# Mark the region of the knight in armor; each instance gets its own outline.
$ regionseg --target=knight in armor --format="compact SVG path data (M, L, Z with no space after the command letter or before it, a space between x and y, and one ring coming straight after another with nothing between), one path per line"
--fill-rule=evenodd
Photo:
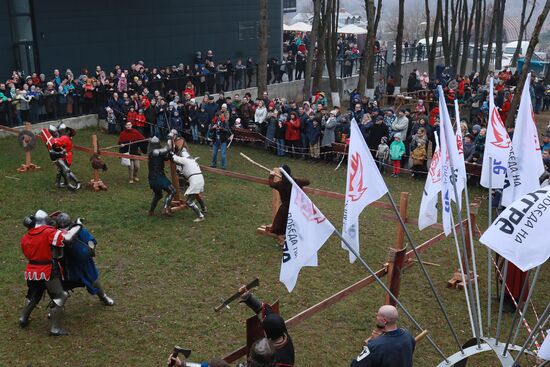
M161 147L160 141L157 137L153 137L150 141L148 152L148 167L149 171L148 176L149 185L154 194L148 214L150 216L152 216L158 203L162 198L162 192L166 191L168 194L165 200L162 213L165 215L171 216L171 203L173 198L176 193L176 189L171 182L166 176L164 172L165 161L170 160L173 154L169 147Z
M67 335L66 331L61 328L62 309L68 297L68 293L63 289L62 282L63 274L60 265L60 261L63 256L63 247L78 236L81 226L77 224L72 226L63 232L54 227L50 218L44 211L38 210L34 216L26 217L23 222L29 231L21 238L21 245L22 251L28 261L25 272L25 278L28 288L24 306L19 319L19 324L23 328L29 324L31 313L40 301L46 289L51 300L49 312L51 325L49 333L52 336L60 336Z
M68 127L63 123L56 128L51 124L48 129L52 136L51 147L49 151L50 155L50 159L54 162L58 170L56 177L56 186L59 188L67 187L72 190L78 190L81 186L79 181L71 169L73 154L72 150L73 146L72 137L76 134L74 129Z
M200 167L197 162L197 158L192 157L187 150L185 142L183 138L175 136L173 131L171 132L174 149L174 154L171 159L177 164L176 170L183 184L187 184L188 186L184 194L186 197L186 205L195 212L197 217L193 222L199 222L204 220L207 209L203 199L200 194L204 191L204 178Z
M283 174L272 171L269 176L269 185L274 189L280 193L281 204L275 216L272 224L269 229L270 232L279 235L285 235L291 194L292 188L292 184ZM301 188L310 184L310 180L297 178L293 178L297 185ZM292 177L290 167L283 165L282 167L288 175Z
M275 361L274 366L281 366L290 367L294 366L295 354L292 339L288 333L284 319L281 316L274 312L269 304L262 302L243 286L239 290L241 294L241 301L254 311L262 321L262 327L266 336L273 344L275 348Z
M104 305L109 306L115 305L113 299L106 295L99 278L99 273L94 260L97 241L83 226L76 238L68 245L64 248L64 261L63 265L64 271L64 278L63 285L65 290L71 290L78 287L85 287L91 295L97 295L100 300ZM56 227L64 233L74 224L68 214L62 212L55 216ZM77 223L82 223L78 218Z

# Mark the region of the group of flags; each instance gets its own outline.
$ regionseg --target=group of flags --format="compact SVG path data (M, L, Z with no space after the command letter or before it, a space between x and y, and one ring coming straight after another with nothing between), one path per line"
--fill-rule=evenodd
M544 263L550 256L550 245L544 245L543 239L550 221L550 188L540 189L539 178L544 170L529 91L530 75L522 92L515 130L512 142L494 103L492 78L490 84L489 115L481 179L481 184L486 188L503 189L502 204L507 207L483 235L480 241L513 263L524 271ZM467 177L463 151L458 104L455 100L455 111L456 131L453 127L442 88L439 87L439 106L440 130L436 146L428 172L422 198L418 220L420 230L437 223L439 208L442 212L442 222L445 234L449 235L452 230L452 200L460 211L462 205L462 194L467 182ZM305 266L317 266L317 252L336 230L332 224L285 171L281 170L292 186L280 280L290 292L295 287L300 269ZM388 190L354 118L350 127L345 203L343 216L342 247L349 251L349 260L353 264L359 251L359 216L364 208L384 195ZM441 194L441 205L437 205L439 194Z

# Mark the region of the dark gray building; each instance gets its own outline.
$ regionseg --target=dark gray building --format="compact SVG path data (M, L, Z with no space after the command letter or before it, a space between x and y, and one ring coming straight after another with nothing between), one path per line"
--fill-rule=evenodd
M257 61L258 51L259 1L235 0L184 1L180 0L135 0L131 1L109 0L79 1L69 0L0 0L0 79L6 79L14 68L26 72L35 71L51 74L54 68L62 70L70 68L77 74L82 67L93 69L97 64L109 71L116 63L124 67L141 59L149 66L167 66L182 63L191 65L196 51L202 51L203 57L208 49L214 51L215 61L252 57ZM282 20L283 0L269 0L269 56L281 58L282 46Z

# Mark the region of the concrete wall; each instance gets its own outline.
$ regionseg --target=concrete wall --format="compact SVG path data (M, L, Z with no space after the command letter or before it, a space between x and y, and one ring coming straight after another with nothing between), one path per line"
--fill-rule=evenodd
M57 120L46 122L41 123L33 124L31 129L35 134L39 134L43 128L47 128L50 124L56 126L63 122L67 126L72 128L76 130L85 128L90 127L97 127L99 124L97 115L93 114L91 115L87 115L76 117L69 118L61 120ZM14 135L12 133L0 130L0 138ZM18 126L20 127L15 127L15 129L24 130L25 126Z

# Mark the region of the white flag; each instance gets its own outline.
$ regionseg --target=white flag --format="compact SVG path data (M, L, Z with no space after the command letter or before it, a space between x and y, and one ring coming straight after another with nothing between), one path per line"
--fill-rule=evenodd
M441 150L438 141L437 131L435 133L436 148L432 158L432 159L427 176L422 198L419 212L418 221L419 230L423 230L425 228L437 223L438 211L437 205L438 201L438 195L441 190L441 159L440 161Z
M335 230L333 226L288 174L281 167L281 171L292 185L285 240L283 251L283 256L280 273L280 281L285 284L290 293L295 287L299 273L302 267L307 266L317 266L317 252Z
M347 174L345 204L343 220L343 228L342 235L355 250L359 253L359 230L358 226L360 214L366 206L375 201L385 194L388 190L369 149L354 118L350 125L350 140L348 154ZM342 242L342 247L348 250L350 263L353 263L356 259L355 255Z
M535 123L529 89L530 87L530 74L528 74L522 94L514 131L512 146L509 156L507 175L504 186L502 198L502 205L507 206L520 197L530 192L534 191L540 187L539 177L544 173L544 169L537 129Z
M453 133L442 87L439 85L439 105L440 127L440 144L441 154L440 158L441 162L441 186L442 208L442 221L444 232L447 236L452 232L452 226L451 197L454 196L454 189L450 180L457 178L451 171L451 159L454 153L454 159L456 160L457 151L456 144L456 139Z
M481 185L487 188L503 188L508 163L511 142L503 122L497 109L494 104L493 83L493 77L490 81L489 108L489 114L484 153L481 177L480 181ZM492 159L492 164L489 163ZM491 186L489 184L491 180Z
M496 219L480 238L480 242L487 246L514 264L523 272L543 264L550 256L550 241L548 237L548 230L550 223L550 187L546 187L527 194L510 204Z
M546 336L537 354L538 357L546 361L550 361L550 330L549 328L546 332Z

